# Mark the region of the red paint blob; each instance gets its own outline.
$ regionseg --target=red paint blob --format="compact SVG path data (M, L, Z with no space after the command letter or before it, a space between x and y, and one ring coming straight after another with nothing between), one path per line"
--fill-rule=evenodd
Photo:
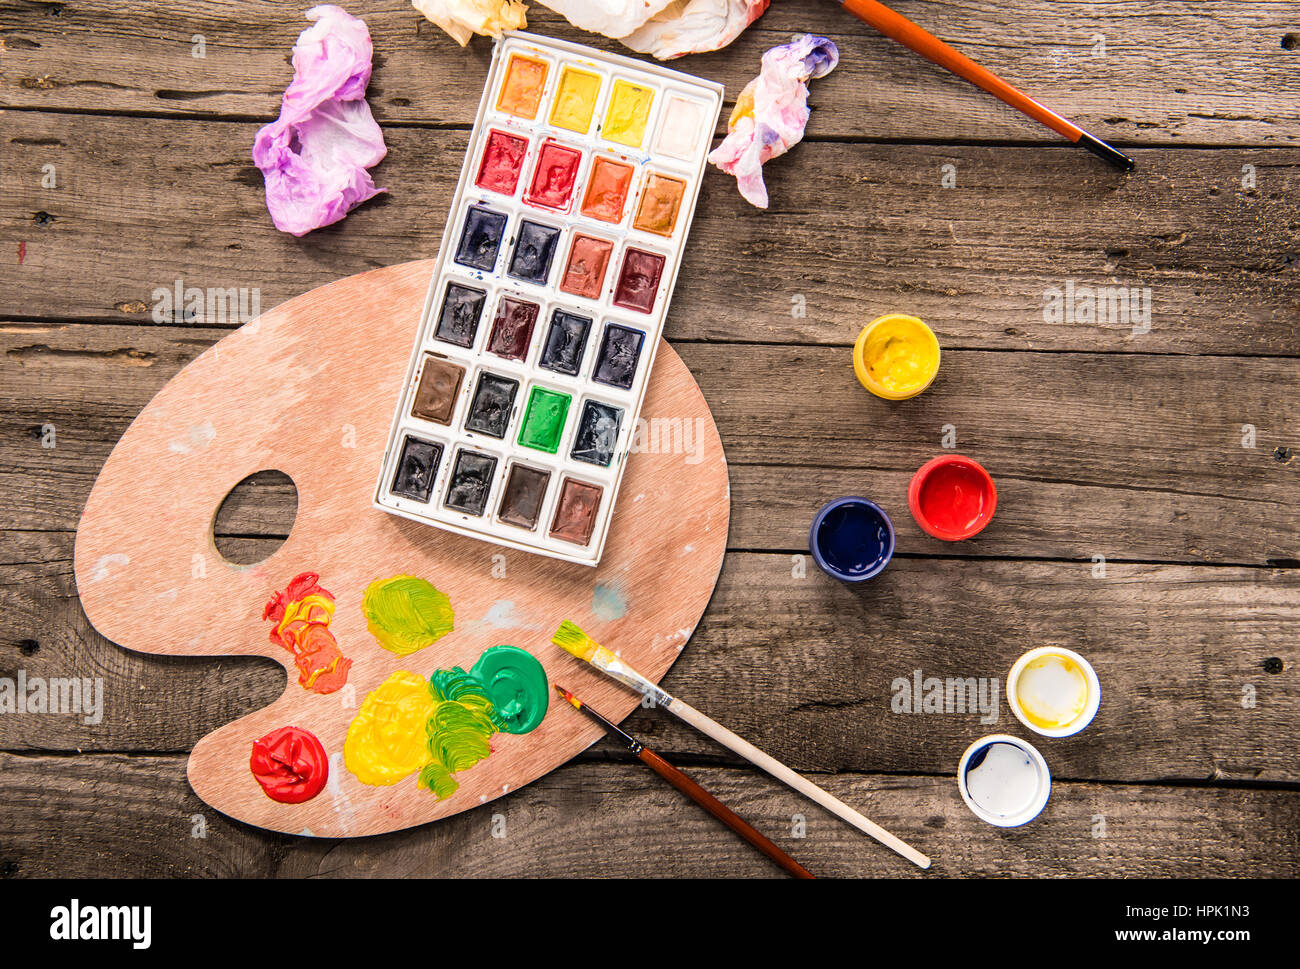
M579 150L548 141L541 148L526 199L530 204L560 210L567 209L574 190L577 172L583 156Z
M282 803L301 803L314 797L324 788L328 775L328 758L319 739L308 731L292 726L285 726L271 732L254 743L250 760L250 770L269 798Z
M507 195L513 195L517 186L528 144L527 139L514 136L498 130L492 130L487 141L475 185L485 189Z
M996 488L991 477L976 461L960 455L942 455L926 463L915 474L908 488L908 504L914 519L927 534L945 541L957 541L972 537L983 529L993 516L996 505Z

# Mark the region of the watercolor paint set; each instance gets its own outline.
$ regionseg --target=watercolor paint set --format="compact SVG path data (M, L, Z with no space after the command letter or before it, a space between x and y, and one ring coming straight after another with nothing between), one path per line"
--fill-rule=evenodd
M599 562L692 217L724 92L720 85L587 47L511 32L497 44L388 442L374 504L383 510L495 543L591 566Z

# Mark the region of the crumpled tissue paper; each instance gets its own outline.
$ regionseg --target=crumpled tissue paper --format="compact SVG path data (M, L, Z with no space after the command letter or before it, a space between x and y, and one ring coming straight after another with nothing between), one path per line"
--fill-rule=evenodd
M744 88L729 119L727 137L708 157L708 161L736 178L741 196L757 207L767 209L769 198L762 174L762 164L785 153L802 139L810 113L807 103L808 80L825 76L837 65L839 56L836 44L824 37L806 34L797 37L789 44L772 48L763 55L760 74Z
M352 208L379 193L368 171L386 156L383 136L364 97L371 73L372 45L366 24L335 5L317 5L305 13L313 25L301 33L293 49L294 78L284 93L279 118L258 130L251 155L264 176L267 208L277 229L298 236L342 219Z

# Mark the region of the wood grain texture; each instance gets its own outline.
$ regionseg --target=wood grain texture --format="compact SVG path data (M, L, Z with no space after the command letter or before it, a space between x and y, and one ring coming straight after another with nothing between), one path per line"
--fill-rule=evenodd
M1011 6L990 0L897 0L895 8L989 69L1103 139L1137 144L1298 144L1296 50L1283 47L1282 39L1297 26L1286 2L1207 6L1188 0L1164 3L1022 0ZM0 105L30 108L273 118L291 73L286 55L304 24L301 5L290 0L245 0L217 5L188 0L151 3L148 16L106 0L49 3L5 0L6 69L0 89ZM714 54L684 58L673 66L726 84L732 99L756 72L762 51L809 29L832 36L842 51L841 66L813 87L811 137L1051 141L1056 137L988 96L884 38L846 13L827 9L825 0L780 0L730 48ZM372 0L362 12L378 52L368 98L382 123L471 123L489 60L490 42L476 37L467 56L404 0ZM530 4L530 30L625 53L612 40L575 30L545 7ZM205 57L193 57L194 35L205 38Z
M666 334L698 376L733 461L730 554L710 610L665 685L757 743L829 788L935 856L937 875L1298 875L1295 638L1300 531L1295 499L1300 246L1300 79L1294 5L994 0L898 0L897 9L1099 136L1137 149L1140 171L1124 180L1014 112L815 0L781 0L730 50L677 63L739 92L765 48L813 26L841 44L842 66L812 87L809 140L767 169L773 209L749 210L726 177L709 172ZM375 175L391 191L303 241L273 231L249 152L255 127L275 116L305 4L163 0L147 10L98 0L0 0L0 169L0 438L0 675L101 676L106 708L97 725L61 716L0 716L0 819L0 875L771 875L767 864L672 791L601 744L516 794L435 824L361 841L299 839L249 828L205 809L184 779L186 753L203 735L271 702L286 688L283 668L265 657L168 657L121 650L92 630L75 595L71 529L112 446L160 386L235 325L231 319L152 320L156 287L259 287L263 310L339 277L434 253L489 56L482 40L463 53L401 0L366 4L377 53L370 97L391 151ZM993 832L959 803L950 773L967 742L994 728L1024 734L1001 704L999 720L888 712L894 676L1001 676L1022 648L1063 640L1104 668L1100 718L1080 737L1040 744L1057 780L1045 815L1021 831ZM690 772L821 875L910 875L910 867L666 716L638 710L627 725ZM920 535L901 505L911 470L936 452L944 424L999 480L999 516L976 541L948 547ZM856 594L824 581L804 557L806 523L822 498L865 490L893 511L902 550L880 584ZM945 346L944 369L933 391L900 409L871 400L851 383L845 350L863 322L886 310L912 310L933 324ZM257 561L281 546L294 495L262 480L238 492L220 521L222 547ZM1069 283L1152 288L1152 328L1044 319L1043 291ZM559 36L592 40L534 5L534 27ZM794 813L808 817L809 839L787 838ZM489 836L496 813L507 818L507 839ZM204 34L208 56L191 57L192 34ZM1240 447L1245 424L1258 431L1255 449ZM57 188L42 187L45 164L56 166ZM45 425L57 430L58 447L41 448ZM191 837L199 813L209 837Z
M763 213L743 201L730 178L709 167L665 333L668 339L851 345L862 325L884 312L906 310L929 321L945 347L1125 352L1299 355L1300 300L1300 150L1138 151L1140 171L1123 177L1071 147L1034 149L1032 156L995 147L803 144L765 169L773 206ZM185 286L257 289L264 309L341 276L436 253L466 143L465 131L388 129L389 156L374 170L377 183L391 190L352 212L345 221L298 240L275 231L265 209L262 177L250 160L254 124L9 112L0 146L0 165L16 174L0 218L0 318L155 323L156 290ZM1049 320L1045 293L1069 286L1137 290L1150 318L1078 312ZM193 319L180 315L176 323L234 326L233 318ZM42 187L45 165L55 166L57 189ZM944 165L954 165L955 188L943 188ZM1243 187L1243 166L1253 166L1255 184ZM9 258L21 241L24 260Z
M364 840L305 839L247 828L207 810L186 785L183 758L108 756L76 759L0 754L7 810L0 817L0 869L12 876L85 875L220 877L783 877L781 872L676 791L635 763L584 763L565 766L504 801L474 809L436 824ZM846 773L822 779L831 791L909 835L935 858L931 873L921 872L756 771L689 766L688 772L819 876L1190 877L1296 877L1300 801L1293 792L1166 787L1132 787L1056 782L1045 812L1026 828L992 831L964 807L952 777L875 776ZM795 816L805 818L805 838L790 837Z
M730 464L733 506L728 548L735 550L806 550L810 522L819 496L867 490L895 513L894 524L906 555L932 554L962 558L1012 557L1090 562L1099 554L1114 562L1200 562L1290 568L1295 547L1284 515L1261 515L1254 499L1148 489L1130 479L1128 486L1090 485L1032 477L998 479L1000 505L996 529L981 533L977 540L944 546L920 530L905 506L912 470L801 467L798 489L788 487L789 468L757 464ZM295 503L293 489L261 478L231 493L215 532L219 541L288 535ZM1258 445L1287 474L1287 448L1278 456L1267 443Z
M1082 736L1044 745L1058 777L1102 781L1300 782L1300 656L1288 633L1300 619L1300 571L1108 564L1104 579L1093 574L1091 564L898 558L867 590L849 590L823 577L804 556L734 552L728 557L711 605L691 644L664 680L666 688L799 771L949 771L971 739L986 732L1023 732L1001 695L1006 673L1022 651L1048 642L1063 643L1089 657L1102 680L1103 700L1098 717ZM105 708L98 725L70 716L0 717L0 750L184 751L214 729L272 702L285 689L285 674L269 660L151 656L122 651L89 628L75 594L71 571L71 536L65 533L4 533L5 560L0 565L0 675L102 677ZM923 715L893 713L894 680L922 677L985 677L999 684L993 717L970 711ZM671 759L681 755L735 764L737 759L666 715L636 710L627 728ZM1248 687L1255 705L1242 705Z
M1293 512L1300 452L1294 395L1283 391L1297 382L1294 360L1240 357L1227 366L1215 357L946 351L936 384L916 400L893 405L866 394L853 376L848 348L754 346L743 348L744 367L737 367L735 346L687 343L678 349L710 401L734 474L737 512L730 547L763 550L806 550L806 527L827 495L864 492L881 499L901 532L901 551L912 554L1125 560L1280 565L1300 560L1300 520ZM15 324L0 328L0 395L10 416L0 429L0 507L11 527L72 529L96 472L130 421L173 373L223 334L209 328ZM982 461L998 481L1001 497L997 518L976 540L953 544L931 539L916 528L905 508L906 484L917 467L942 449L945 425L953 428L955 448ZM41 427L55 426L58 447L42 447ZM1245 424L1255 427L1255 447L1242 447Z
M119 441L96 481L78 526L73 567L84 612L100 634L132 650L176 656L264 655L283 664L291 678L281 698L200 739L189 760L189 781L206 803L239 820L280 831L344 837L381 833L448 816L523 786L572 757L601 735L599 725L548 718L526 735L499 737L492 756L459 775L460 790L441 800L419 790L413 775L393 786L366 786L342 765L343 742L362 699L397 669L428 677L435 669L471 668L483 650L504 641L528 649L545 667L621 720L639 700L549 643L562 619L575 619L598 638L624 638L622 655L656 681L679 655L710 598L724 552L729 508L725 459L705 402L680 359L664 345L641 412L646 418L691 421L699 430L697 462L680 453L638 453L630 457L602 563L595 569L516 552L494 558L501 548L392 516L371 507L396 397L375 387L400 388L434 262L423 260L340 280L268 311L203 353L161 389ZM290 653L269 639L263 605L302 572L316 572L337 603L329 629L352 664L345 689L326 697L300 688ZM288 541L263 563L236 568L219 557L211 535L212 522L223 497L246 475L270 467L293 478L302 500ZM371 639L360 603L368 583L396 575L423 576L451 597L457 629L417 652L394 656ZM247 764L253 741L288 723L318 736L332 760L328 790L301 804L280 804L263 794ZM617 602L611 609L597 603L601 588Z

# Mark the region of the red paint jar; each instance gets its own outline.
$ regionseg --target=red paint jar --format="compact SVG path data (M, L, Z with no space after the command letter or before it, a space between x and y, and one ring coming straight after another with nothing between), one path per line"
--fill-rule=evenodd
M933 537L946 541L960 541L978 534L993 517L997 501L997 491L992 478L978 462L961 455L952 454L939 456L927 462L914 474L908 489L908 505L913 517L922 530Z

